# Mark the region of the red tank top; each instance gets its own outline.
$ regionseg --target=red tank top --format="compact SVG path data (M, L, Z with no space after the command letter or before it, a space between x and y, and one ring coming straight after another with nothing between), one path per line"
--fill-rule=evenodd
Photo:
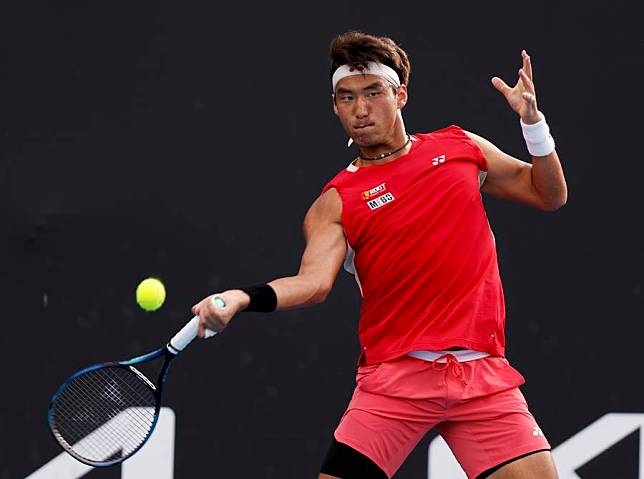
M483 205L479 188L479 172L488 170L486 160L479 148L458 126L453 125L431 133L412 135L411 151L389 163L358 168L351 164L324 187L323 192L335 187L342 200L342 224L349 244L345 268L354 275L362 294L359 328L362 364L372 364L389 360L415 350L441 350L458 347L486 352L493 355L504 356L505 339L504 334L505 309L494 240Z

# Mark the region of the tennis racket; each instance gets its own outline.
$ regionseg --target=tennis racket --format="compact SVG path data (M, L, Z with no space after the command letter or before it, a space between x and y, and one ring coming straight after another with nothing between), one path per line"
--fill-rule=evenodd
M136 453L147 441L155 428L160 412L162 390L172 361L197 337L199 317L195 316L172 338L166 346L147 354L123 361L100 363L82 370L73 375L60 386L51 399L48 414L48 423L54 437L63 449L80 462L96 467L104 467L118 464ZM162 356L164 360L155 385L134 366L152 361ZM217 308L225 308L225 302L215 295L212 300ZM206 338L214 336L215 332L206 329Z

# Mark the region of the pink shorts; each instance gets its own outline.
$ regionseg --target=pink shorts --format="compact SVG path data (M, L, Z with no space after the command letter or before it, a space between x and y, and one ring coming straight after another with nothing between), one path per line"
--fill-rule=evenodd
M446 362L429 362L407 356L403 356L381 364L359 367L356 379L357 384L352 398L335 432L336 439L370 458L391 478L409 454L428 431L434 428L441 434L469 478L473 478L498 465L534 451L550 449L549 444L529 411L524 397L517 387L525 382L523 376L511 366L505 358L491 357L459 363L449 354Z

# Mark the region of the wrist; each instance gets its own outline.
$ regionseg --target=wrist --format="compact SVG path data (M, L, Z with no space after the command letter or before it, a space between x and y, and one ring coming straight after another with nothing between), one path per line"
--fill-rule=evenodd
M246 287L237 288L237 290L242 292L249 300L244 309L246 311L271 312L275 310L277 306L277 297L274 289L268 284L264 283Z
M245 310L250 303L251 299L247 293L240 289L233 289L226 292L231 295L235 300L238 304L239 307L238 310Z
M527 126L535 124L539 122L544 119L544 118L543 114L539 111L536 112L536 113L530 116L522 117L520 117L521 122L522 124Z
M540 115L540 120L532 124L524 122L521 117L520 123L527 148L532 156L546 156L553 152L555 148L554 140L551 135L549 128L544 115L540 112L537 113Z

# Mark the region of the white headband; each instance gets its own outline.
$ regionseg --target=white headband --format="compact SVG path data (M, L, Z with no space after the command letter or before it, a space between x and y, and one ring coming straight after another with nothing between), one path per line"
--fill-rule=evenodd
M332 77L332 87L334 92L339 81L346 77L355 75L366 74L380 76L393 85L397 87L401 85L401 82L399 77L395 70L388 66L381 63L371 62L365 63L367 64L355 66L343 65L337 68Z

